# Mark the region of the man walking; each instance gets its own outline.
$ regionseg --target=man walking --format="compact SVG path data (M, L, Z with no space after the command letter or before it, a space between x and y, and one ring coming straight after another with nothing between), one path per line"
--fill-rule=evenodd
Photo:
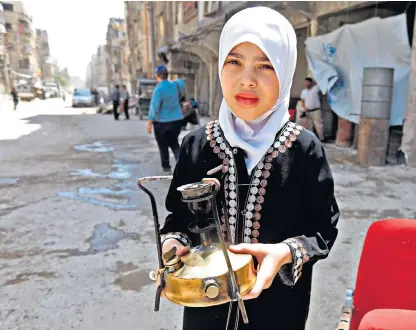
M164 66L160 66L156 68L156 79L158 84L154 90L152 96L148 116L149 120L147 130L150 135L153 127L155 136L159 149L163 171L166 173L171 173L171 168L169 158L169 148L171 149L176 160L178 160L180 147L178 142L178 138L181 131L183 116L179 100L181 92L177 84L167 80L168 76L168 69Z
M123 85L120 94L120 101L124 111L126 118L126 120L129 120L129 93L128 93L126 85Z
M14 111L18 110L17 109L17 106L19 102L18 94L16 90L17 89L13 87L11 93L13 99L14 107Z
M112 95L113 107L113 111L115 120L119 120L119 117L118 108L120 104L120 96L119 85L116 85L113 91Z
M305 88L301 94L301 100L303 109L303 113L301 117L305 118L304 122L307 122L306 128L312 130L314 127L321 142L324 140L323 126L321 109L320 94L319 96L320 90L318 85L313 85L313 80L310 78L305 78Z

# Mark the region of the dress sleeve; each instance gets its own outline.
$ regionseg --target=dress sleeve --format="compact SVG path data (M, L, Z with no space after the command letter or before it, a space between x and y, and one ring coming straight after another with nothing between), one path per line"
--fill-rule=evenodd
M302 268L304 264L314 264L317 260L327 258L337 236L338 231L336 227L339 217L339 209L334 194L334 182L330 168L323 148L319 141L315 139L309 148L305 180L308 198L305 202L305 218L302 224L302 235L290 238L284 241L290 248L292 253L292 263L283 266L279 272L280 277L285 284L292 287L302 275Z
M188 225L193 221L194 215L189 210L186 204L181 199L181 193L176 189L185 184L197 181L195 170L192 162L190 152L191 152L189 138L185 137L181 146L179 157L173 173L173 177L166 199L165 204L166 208L169 213L161 230L161 234L174 233L179 232L184 234L191 238L192 236L188 229Z

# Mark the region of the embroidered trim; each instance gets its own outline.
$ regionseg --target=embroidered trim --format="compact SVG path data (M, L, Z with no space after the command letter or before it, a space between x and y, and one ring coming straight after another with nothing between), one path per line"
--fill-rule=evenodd
M236 149L232 150L232 148L228 146L224 138L221 133L220 127L218 121L214 121L207 124L206 127L207 140L209 141L214 153L222 160L223 166L222 172L229 174L224 184L224 193L228 210L223 210L221 218L222 222L222 234L225 238L227 231L225 218L226 214L225 211L228 211L227 214L232 243L235 243L235 234L236 216L238 211L237 208L237 202L236 200L237 196L236 189L235 162L233 158L233 151L235 154Z
M292 263L293 267L292 266L293 271L292 276L293 274L293 280L294 284L298 281L302 274L303 264L309 261L309 257L307 254L307 250L303 247L302 243L297 240L294 238L290 238L282 242L284 242L289 245L293 251L292 255L293 261Z
M174 239L179 242L184 246L191 246L192 243L188 236L186 234L179 232L172 232L161 236L161 243L163 247L164 242L169 239Z
M285 127L267 151L265 155L253 170L251 177L249 195L244 209L242 213L245 219L244 240L245 243L258 243L262 205L265 199L266 189L271 172L273 159L277 158L280 153L284 153L292 147L303 127L292 122L288 122ZM236 175L235 162L233 156L237 151L237 149L232 149L223 136L218 121L214 121L207 124L206 128L207 140L209 141L214 153L223 161L223 172L229 174L224 185L224 192L228 209L230 230L233 244L235 241L235 228L238 209L237 210ZM225 221L224 216L222 218L223 224L222 228L225 229ZM225 236L224 230L222 235Z

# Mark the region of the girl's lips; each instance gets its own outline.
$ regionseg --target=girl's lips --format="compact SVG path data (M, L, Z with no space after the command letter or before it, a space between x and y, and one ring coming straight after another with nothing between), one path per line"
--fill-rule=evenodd
M259 98L256 95L252 93L240 93L236 95L235 98L238 104L245 107L250 107L255 105L259 102Z

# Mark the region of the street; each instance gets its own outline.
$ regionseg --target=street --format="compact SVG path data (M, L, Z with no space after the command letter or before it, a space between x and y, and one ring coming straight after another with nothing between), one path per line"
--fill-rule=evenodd
M149 279L148 274L156 265L156 249L150 203L146 195L136 188L136 178L148 175L162 175L156 143L153 136L146 133L146 120L139 121L135 115L127 122L122 115L117 123L111 115L95 114L94 109L70 108L59 99L20 104L16 113L0 108L0 330L46 329L125 330L181 329L181 308L166 301L162 302L159 313L153 312L155 285ZM319 262L315 268L312 303L309 316L308 330L333 330L337 323L346 287L354 287L357 267L366 230L374 220L395 217L416 218L416 168L396 167L363 168L354 164L354 152L326 144L336 183L336 194L341 212L338 238L328 259ZM158 199L160 219L165 218L164 199L169 183L155 183L147 184Z

